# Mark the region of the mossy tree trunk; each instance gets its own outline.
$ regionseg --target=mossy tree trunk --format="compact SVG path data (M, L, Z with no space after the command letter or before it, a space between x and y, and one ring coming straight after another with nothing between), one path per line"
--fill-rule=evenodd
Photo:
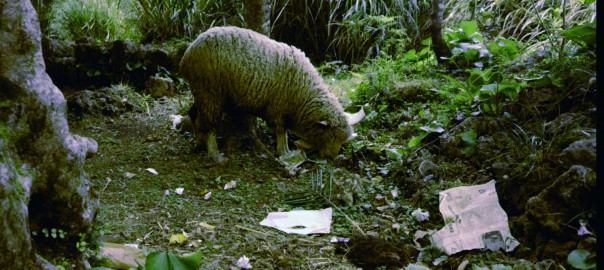
M270 37L270 4L268 0L244 0L244 18L247 28Z
M442 36L442 24L444 9L444 0L432 0L431 26L432 46L439 64L448 64L451 53L448 47L445 43Z
M66 102L64 97L45 71L45 66L42 55L40 25L32 4L26 0L0 0L0 269L26 269L55 268L43 258L65 258L77 268L84 268L86 258L76 249L76 243L89 234L99 207L98 200L91 196L90 181L82 168L87 154L96 152L97 144L94 140L73 135L69 131L65 115ZM61 232L56 238L42 234L42 229L54 229ZM33 231L39 232L38 236L32 236Z

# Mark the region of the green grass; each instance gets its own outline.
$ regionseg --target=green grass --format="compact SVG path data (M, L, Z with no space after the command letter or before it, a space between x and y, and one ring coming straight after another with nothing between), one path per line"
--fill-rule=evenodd
M140 17L139 25L145 42L163 42L172 39L186 38L191 40L196 38L198 34L213 26L233 25L241 27L242 5L240 1L200 0L131 0L135 2L135 13Z
M127 13L119 6L121 1L109 0L67 0L54 2L50 12L49 27L48 32L50 36L62 40L74 41L79 39L88 37L101 41L111 41L119 39L125 39L138 40L140 36L135 24L131 23L132 16Z

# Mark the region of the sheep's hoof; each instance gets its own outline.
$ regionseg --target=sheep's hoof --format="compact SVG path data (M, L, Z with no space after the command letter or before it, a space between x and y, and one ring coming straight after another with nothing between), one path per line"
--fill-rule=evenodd
M222 154L218 153L214 154L210 153L208 155L215 161L213 162L221 163L225 161L226 161L226 159Z

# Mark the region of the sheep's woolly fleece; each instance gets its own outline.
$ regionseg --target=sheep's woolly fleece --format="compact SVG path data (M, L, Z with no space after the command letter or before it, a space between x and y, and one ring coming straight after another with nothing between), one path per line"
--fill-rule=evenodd
M234 108L250 114L262 117L271 125L284 126L302 139L319 147L335 143L338 147L352 135L353 131L337 98L329 91L316 70L302 51L294 47L270 39L265 36L250 30L234 27L215 27L201 34L189 47L185 53L181 62L181 73L189 83L198 109L202 110L198 115L199 131L206 132L214 131L218 124L225 109Z

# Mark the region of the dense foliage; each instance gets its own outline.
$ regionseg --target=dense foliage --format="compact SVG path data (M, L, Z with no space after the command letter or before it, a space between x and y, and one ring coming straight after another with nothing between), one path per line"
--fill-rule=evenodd
M383 53L390 55L415 49L419 51L429 34L431 1L423 0L372 1L360 0L319 1L313 0L295 1L271 0L271 35L275 38L299 47L316 61L337 60L347 63L360 63L367 57L375 57ZM86 36L101 40L130 39L134 41L161 42L173 39L192 40L199 33L212 26L228 25L243 26L243 1L197 0L193 1L175 0L164 1L154 0L39 0L34 2L42 20L43 31L62 40L73 40ZM595 25L595 1L483 1L459 0L445 3L445 26L451 29L458 27L462 21L474 21L482 36L491 40L497 37L524 42L527 51L556 50L565 53L568 38L563 40L563 31L579 25Z

